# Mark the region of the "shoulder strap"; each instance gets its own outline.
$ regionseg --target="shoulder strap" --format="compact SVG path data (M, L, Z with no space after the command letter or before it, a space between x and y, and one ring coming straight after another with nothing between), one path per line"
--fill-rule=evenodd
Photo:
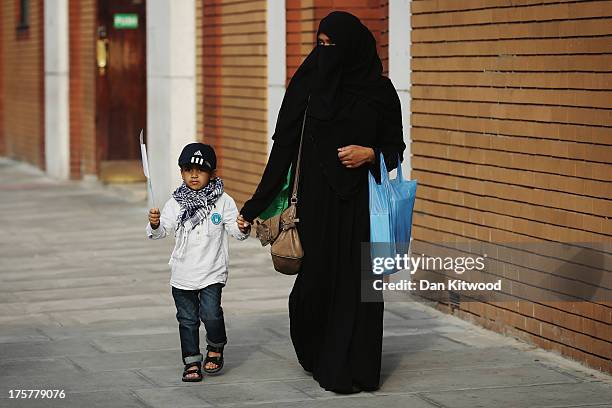
M308 108L308 104L310 97L309 95L307 105L305 109L301 130L300 141L296 166L294 178L293 189L291 199L291 204L296 204L298 200L297 195L299 179L300 168L301 162L301 155L303 140L305 126Z

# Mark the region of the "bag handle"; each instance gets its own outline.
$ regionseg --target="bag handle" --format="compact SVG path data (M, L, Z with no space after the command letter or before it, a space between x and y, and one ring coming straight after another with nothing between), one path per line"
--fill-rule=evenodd
M381 151L380 156L380 166L381 184L388 184L389 182L389 176L388 171L386 167L385 159L383 154Z
M397 174L397 179L399 182L403 182L404 180L403 176L402 163L400 158L400 154L398 152L397 159L398 157Z
M298 200L297 195L298 186L300 169L302 145L305 126L310 95L309 94L303 118L301 130L300 141L294 179L293 189L291 199L291 204L296 204Z

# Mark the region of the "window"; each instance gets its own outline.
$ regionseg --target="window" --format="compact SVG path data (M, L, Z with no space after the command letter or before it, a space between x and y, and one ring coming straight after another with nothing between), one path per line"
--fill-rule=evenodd
M30 0L19 0L19 17L17 29L20 30L25 30L29 28L29 20L30 4Z

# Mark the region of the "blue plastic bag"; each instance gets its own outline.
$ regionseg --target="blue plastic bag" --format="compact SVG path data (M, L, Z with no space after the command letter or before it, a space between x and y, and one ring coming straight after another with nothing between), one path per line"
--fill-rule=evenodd
M373 175L369 173L369 199L370 221L370 252L373 264L376 264L376 259L387 258L395 258L397 253L401 256L408 252L411 234L412 218L417 184L416 180L404 180L400 162L398 156L398 163L397 178L390 180L383 156L381 153L380 164L381 184L377 183ZM377 268L373 269L375 273L387 275L399 271L396 267L385 266L378 263Z
M369 171L369 201L370 223L370 253L372 265L372 269L375 274L389 274L395 272L395 269L386 267L377 261L392 257L395 255L394 234L391 223L391 206L390 202L391 192L390 182L384 161L385 160L381 160L380 170L381 176L381 184L377 183L373 175Z
M416 196L417 180L404 180L400 159L398 154L397 177L390 181L391 191L392 196L390 201L391 205L391 223L393 227L396 253L403 255L408 253L410 242L413 212Z
M393 233L391 226L391 209L390 202L391 188L384 160L381 160L380 170L381 174L381 184L377 183L373 175L369 172L369 200L370 222L370 242L394 242Z

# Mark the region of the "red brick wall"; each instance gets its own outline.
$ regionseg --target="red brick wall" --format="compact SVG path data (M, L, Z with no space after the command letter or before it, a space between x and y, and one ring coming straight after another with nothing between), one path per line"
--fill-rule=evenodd
M380 16L381 22L379 35L378 35L377 39L379 50L379 55L383 64L383 70L385 75L389 74L388 73L389 49L388 50L389 42L389 0L380 0L380 9L381 7Z
M610 216L612 212L612 117L609 110L612 97L612 2L590 1L554 3L535 1L512 2L476 0L465 2L450 0L412 1L412 154L413 177L419 180L413 230L415 243L468 242L478 245L498 244L512 242L533 243L552 242L571 243L610 242L612 235ZM458 315L492 329L517 336L544 348L553 350L602 370L612 372L612 306L602 301L551 302L543 292L540 300L516 300L502 303L461 302ZM552 277L555 268L531 270L517 279L517 286L529 286L525 280L532 274ZM589 285L609 285L609 278ZM573 279L589 279L574 272ZM610 272L601 270L602 277Z
M5 58L4 53L4 41L5 37L4 30L4 20L3 16L4 12L4 8L0 6L0 21L3 25L0 25L0 155L6 155L5 141L4 122L3 120L4 116L4 78L3 71Z
M70 150L70 178L80 179L85 174L97 174L95 123L96 114L95 109L96 86L95 81L95 67L96 15L96 0L69 0L69 60L70 76L69 80Z
M373 33L377 41L379 55L386 67L388 56L387 44L388 20L388 0L286 0L287 40L286 56L287 60L287 82L315 44L315 35L320 20L332 11L347 11L357 16Z
M266 104L267 93L266 0L251 0L239 2L220 2L216 0L205 0L204 5L202 50L203 91L203 124L204 132L203 141L214 145L218 156L219 175L224 178L226 188L239 205L251 196L259 181L267 159L267 127Z
M31 2L29 28L17 31L18 19L19 1L2 1L2 20L0 26L2 33L2 89L4 97L4 102L2 107L5 150L7 156L26 161L41 168L45 167L44 146L44 46L43 37L44 31L43 8L43 2Z
M198 139L203 141L204 135L204 78L203 74L204 70L204 36L205 32L204 21L204 0L196 0L196 134Z

